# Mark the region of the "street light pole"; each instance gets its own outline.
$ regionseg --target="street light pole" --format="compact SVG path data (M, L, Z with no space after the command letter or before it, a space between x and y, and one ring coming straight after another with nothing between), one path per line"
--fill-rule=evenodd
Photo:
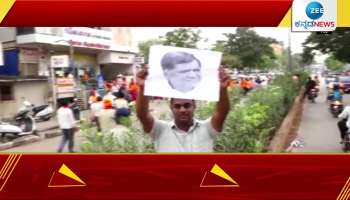
M51 59L52 53L50 50L50 71L52 90L52 98L53 108L56 112L57 106L57 101L56 84L55 71L52 65L51 64Z
M80 84L79 69L76 69L75 65L74 64L74 47L70 41L64 39L60 39L60 40L55 41L55 43L62 42L60 41L66 42L69 46L69 64L70 66L73 70L73 75L74 79L76 82L76 89L80 90ZM76 73L76 77L75 75Z
M74 63L74 46L68 41L67 41L69 44L69 50L70 64L73 70L73 75L77 82L77 88L80 89L80 83L79 68L76 68L75 64ZM75 74L76 72L76 76L75 78Z

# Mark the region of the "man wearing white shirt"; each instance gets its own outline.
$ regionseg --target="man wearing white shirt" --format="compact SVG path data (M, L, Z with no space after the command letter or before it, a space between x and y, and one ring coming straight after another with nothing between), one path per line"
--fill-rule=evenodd
M345 135L348 131L350 126L350 106L346 106L344 110L343 110L341 114L337 117L342 119L338 122L338 127L340 131L341 137L341 143L342 143L345 137Z
M96 102L92 103L90 108L91 110L91 121L96 124L98 131L101 131L99 120L99 116L101 111L103 110L103 106L102 97L98 96L96 99Z
M72 110L70 109L68 105L69 105L67 101L63 101L61 107L58 109L57 114L57 118L59 126L63 133L62 141L61 142L58 148L58 152L62 152L65 145L68 141L68 148L69 152L73 153L74 143L74 133L76 125L75 122L76 124Z

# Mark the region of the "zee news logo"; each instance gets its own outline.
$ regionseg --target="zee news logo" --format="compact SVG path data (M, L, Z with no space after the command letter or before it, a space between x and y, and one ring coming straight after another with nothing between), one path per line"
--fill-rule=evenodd
M333 21L321 21L317 19L319 19L324 15L325 11L325 10L323 6L320 2L314 1L313 1L306 5L306 7L305 12L308 18L312 20L313 21L306 20L302 21L300 20L295 22L295 26L298 27L303 27L307 30L310 27L335 27L335 22Z

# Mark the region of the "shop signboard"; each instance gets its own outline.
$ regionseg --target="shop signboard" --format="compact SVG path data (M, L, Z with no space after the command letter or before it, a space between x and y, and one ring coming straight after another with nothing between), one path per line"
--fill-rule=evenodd
M63 36L64 40L68 42L69 44L70 45L78 47L92 48L97 49L111 49L112 37L112 33L109 31L95 29L91 28L83 27L65 27L63 31Z
M70 78L57 78L56 81L56 89L57 97L58 99L62 98L73 97L75 96L75 84L74 79Z
M59 55L57 56L51 56L51 60L50 58L51 63L51 67L54 68L65 68L69 67L69 56L67 55Z
M39 51L36 49L25 48L21 48L20 50L19 59L21 63L30 63L34 64L39 63Z

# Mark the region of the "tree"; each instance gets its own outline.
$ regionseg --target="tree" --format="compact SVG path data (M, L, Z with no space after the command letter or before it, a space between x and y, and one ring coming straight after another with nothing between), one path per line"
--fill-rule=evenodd
M303 58L308 58L303 60L310 60L315 54L313 52L317 50L325 54L333 54L334 58L338 60L346 63L350 63L350 53L349 49L350 45L350 27L338 27L335 31L328 34L321 34L313 32L306 40L303 44L304 48Z
M242 69L242 63L238 56L228 54L224 53L222 57L222 64L223 64L232 69L236 68L238 69Z
M272 47L270 46L272 43L276 43L276 40L260 36L253 30L249 28L237 28L236 32L235 34L229 33L224 34L227 38L225 45L224 52L229 54L238 56L242 64L242 67L255 68L262 68L266 67L267 62L271 62L267 59L275 60L275 56Z
M302 54L302 63L306 65L309 65L313 63L314 61L314 57L316 54L317 53L313 52L313 49L309 47L305 47Z
M138 45L140 52L141 56L144 56L145 60L145 63L148 63L149 55L149 50L152 45L162 44L162 41L159 39L151 39L149 40L140 42Z
M197 42L201 40L200 34L200 30L194 31L193 29L189 28L178 28L173 31L169 32L167 32L164 38L163 44L165 45L172 46L190 48L197 48Z
M235 55L230 54L226 52L225 51L225 41L216 41L213 48L211 49L214 51L218 51L223 53L222 58L222 64L223 64L232 69L236 68L238 69L242 69L242 62L241 62L239 57Z
M325 61L325 63L328 69L332 71L337 71L339 72L344 70L345 68L345 64L342 62L338 60L332 55L333 56L329 56Z

